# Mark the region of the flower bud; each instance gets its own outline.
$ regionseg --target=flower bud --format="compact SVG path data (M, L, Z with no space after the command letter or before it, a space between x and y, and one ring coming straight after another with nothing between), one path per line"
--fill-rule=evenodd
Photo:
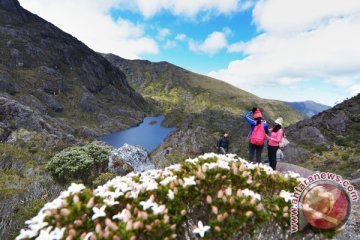
M222 229L218 226L215 226L214 230L217 232L220 232L221 230Z
M184 216L187 214L187 211L183 209L182 211L181 209L181 215Z
M245 216L249 217L253 216L253 212L251 211L247 211L245 214Z
M209 194L206 198L207 203L210 204L212 203L212 199L210 195Z
M212 211L214 214L218 214L218 208L216 206L212 206Z
M225 194L228 196L232 195L232 189L230 185L227 189L226 187Z
M93 197L88 201L87 206L87 208L92 208L95 204L95 197Z
M218 199L219 198L222 198L224 196L224 192L221 190L219 190L217 194Z
M69 215L70 215L70 210L65 208L61 209L60 212L61 216L66 217Z

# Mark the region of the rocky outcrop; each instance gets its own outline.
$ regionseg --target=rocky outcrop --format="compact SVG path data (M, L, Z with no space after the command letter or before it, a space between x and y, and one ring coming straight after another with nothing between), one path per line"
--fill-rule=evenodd
M285 131L291 143L291 144L284 149L284 153L288 162L296 164L306 163L306 166L310 168L313 166L315 170L324 171L332 171L341 174L346 177L350 177L355 170L360 169L360 154L358 150L358 140L360 137L360 93L358 95L341 103L330 109L320 113L309 119L304 120L288 127Z
M146 150L142 147L129 145L130 144L124 144L124 146L112 151L109 160L109 164L108 169L112 172L118 174L123 172L125 168L126 172L129 168L127 165L131 166L132 169L137 172L141 172L147 170L156 168L150 160L149 156Z

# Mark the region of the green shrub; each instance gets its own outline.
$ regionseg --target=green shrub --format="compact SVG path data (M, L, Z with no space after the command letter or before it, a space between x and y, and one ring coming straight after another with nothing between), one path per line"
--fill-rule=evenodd
M116 174L109 172L104 172L100 174L93 182L93 186L95 187L101 185L114 178L115 176L116 178Z
M112 150L108 147L93 144L89 144L82 147L73 147L67 148L63 150L52 158L47 165L46 169L52 174L54 178L60 181L64 182L68 182L72 180L80 180L87 184L90 184L92 180L102 172L106 170L109 156L111 151Z

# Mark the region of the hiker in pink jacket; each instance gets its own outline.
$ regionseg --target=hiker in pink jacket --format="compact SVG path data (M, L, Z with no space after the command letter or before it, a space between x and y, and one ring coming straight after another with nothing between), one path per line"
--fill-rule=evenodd
M283 122L283 118L280 117L275 120L275 125L273 128L269 129L270 135L271 136L267 136L268 142L268 155L269 163L273 170L276 170L277 161L276 156L277 151L279 148L279 144L284 135L284 132L282 128Z

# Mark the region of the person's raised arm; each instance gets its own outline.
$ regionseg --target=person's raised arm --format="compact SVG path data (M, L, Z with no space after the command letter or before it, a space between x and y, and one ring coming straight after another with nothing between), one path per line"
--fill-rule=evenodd
M249 112L243 115L243 116L246 120L251 126L255 125L255 121L249 117L254 113L251 111L249 111Z

